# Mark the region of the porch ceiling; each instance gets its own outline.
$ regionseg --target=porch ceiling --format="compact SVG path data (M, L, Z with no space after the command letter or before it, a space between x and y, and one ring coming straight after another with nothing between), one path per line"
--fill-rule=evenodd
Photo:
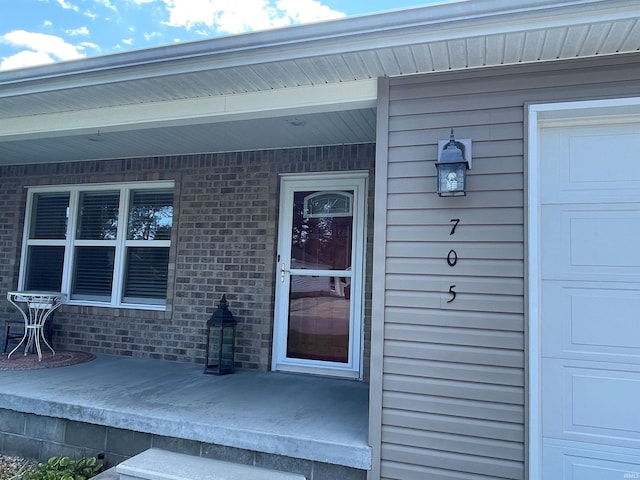
M376 78L384 77L637 52L640 48L640 10L636 0L522 0L471 0L175 45L0 73L0 163L8 164L221 151L367 142L375 141Z

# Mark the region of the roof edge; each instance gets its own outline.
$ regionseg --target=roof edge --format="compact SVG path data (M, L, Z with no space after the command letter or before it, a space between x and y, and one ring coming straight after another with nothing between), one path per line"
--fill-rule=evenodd
M450 3L446 3L307 24L233 35L88 58L14 70L0 71L0 89L18 87L26 93L55 90L61 88L135 79L144 76L163 76L203 68L221 68L212 65L212 61L224 56L233 56L238 65L249 63L263 63L261 54L278 49L281 61L300 57L298 48L317 46L321 47L337 43L344 53L356 50L366 44L368 39L397 32L477 21L484 21L508 16L517 17L521 23L523 16L554 12L581 11L581 8L598 6L603 9L611 10L618 6L630 5L630 0L521 0L516 4L511 0L461 0ZM43 83L40 88L34 90L28 87ZM78 80L72 84L67 83L73 76ZM319 55L322 50L317 48L313 51ZM225 64L221 67L233 67L233 64ZM195 63L201 66L194 68Z

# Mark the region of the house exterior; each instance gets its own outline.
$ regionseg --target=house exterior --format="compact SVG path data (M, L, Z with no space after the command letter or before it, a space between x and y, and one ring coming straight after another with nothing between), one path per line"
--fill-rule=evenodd
M640 260L635 252L640 186L640 6L629 0L512 2L472 0L0 73L0 268L1 289L60 289L71 297L53 326L57 346L99 353L202 363L205 355L205 323L223 293L239 321L236 348L237 368L337 376L369 383L371 479L488 478L523 479L632 478L640 474L640 426L636 408L640 370L640 334L635 316L639 302ZM472 140L473 166L468 172L466 197L438 197L435 178L439 142L453 129L456 137ZM12 307L4 302L0 314L9 315Z

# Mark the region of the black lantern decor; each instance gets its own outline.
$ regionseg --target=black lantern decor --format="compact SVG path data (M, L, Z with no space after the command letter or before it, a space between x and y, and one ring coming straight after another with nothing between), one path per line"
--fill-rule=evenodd
M466 170L471 168L471 163L470 150L468 153L465 143L468 143L470 148L470 140L462 141L456 141L453 132L452 128L449 142L443 141L439 142L439 156L438 161L435 165L437 169L437 191L440 196L462 196L466 195Z
M216 310L207 322L207 347L205 368L204 373L209 374L220 375L229 374L234 372L234 354L236 323L232 314L228 308L228 303L225 295L223 295Z

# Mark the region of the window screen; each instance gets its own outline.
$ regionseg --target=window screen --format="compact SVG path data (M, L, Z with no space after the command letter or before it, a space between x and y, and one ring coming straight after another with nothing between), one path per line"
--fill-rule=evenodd
M127 259L125 272L124 293L124 301L128 303L145 303L152 300L155 301L164 299L166 295L168 270L169 248L161 248L127 247Z
M69 209L69 193L55 194L35 194L33 197L33 203L29 238L34 239L66 239L67 224Z

